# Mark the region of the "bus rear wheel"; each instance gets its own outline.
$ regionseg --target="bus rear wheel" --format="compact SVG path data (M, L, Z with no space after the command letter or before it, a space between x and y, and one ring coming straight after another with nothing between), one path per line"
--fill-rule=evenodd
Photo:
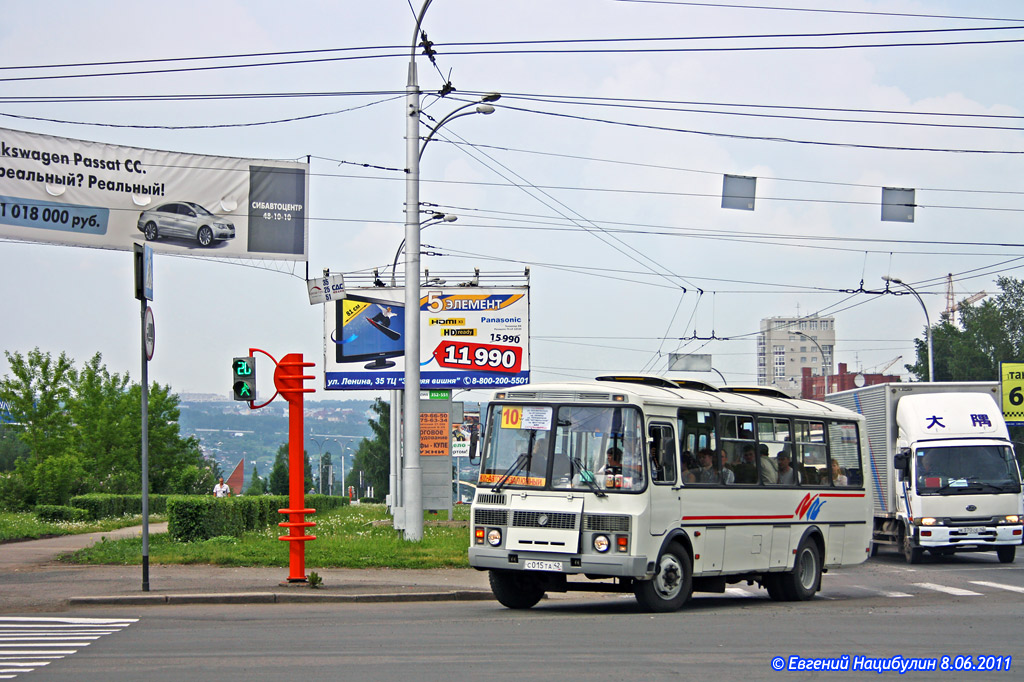
M537 604L543 597L545 593L539 578L524 572L516 571L491 570L489 576L490 587L495 597L503 606L513 609L528 609Z
M659 571L651 580L639 580L634 582L634 593L638 603L646 610L652 612L671 612L680 609L692 593L692 560L688 552L677 544L670 544L658 560Z
M817 544L810 538L805 538L801 543L797 552L793 570L787 573L782 574L778 577L782 592L787 601L806 601L812 599L820 588L822 569L821 556Z

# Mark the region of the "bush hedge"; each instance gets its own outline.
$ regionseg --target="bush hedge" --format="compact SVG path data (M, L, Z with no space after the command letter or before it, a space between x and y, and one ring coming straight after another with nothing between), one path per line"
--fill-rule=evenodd
M104 518L119 517L130 514L142 514L142 494L132 495L93 493L71 497L70 506L86 510L90 519L95 520ZM166 512L168 495L150 494L149 499L149 513L161 514Z
M90 520L89 514L86 510L72 506L58 505L36 505L33 510L35 514L41 521L52 522L73 522Z
M262 529L284 520L279 510L288 507L288 496L261 495L218 498L203 496L173 496L167 501L168 529L172 537L181 542L203 541L218 536L240 536L243 532ZM337 508L348 504L348 498L322 495L306 495L305 500L306 507L322 511Z

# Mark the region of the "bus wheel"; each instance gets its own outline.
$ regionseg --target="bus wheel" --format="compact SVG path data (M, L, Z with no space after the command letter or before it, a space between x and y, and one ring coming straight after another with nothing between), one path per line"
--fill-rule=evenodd
M1012 546L1001 546L996 548L998 558L1001 563L1013 563L1015 558L1015 546L1011 545Z
M791 572L780 574L779 579L783 593L787 601L806 601L812 599L820 587L822 568L820 553L817 544L810 538L805 538L797 550L794 568Z
M659 559L659 571L652 580L639 580L634 582L634 591L637 601L645 610L653 612L672 612L682 607L692 593L692 560L688 552L677 544L670 544Z
M770 574L762 576L762 586L766 589L771 600L776 601L785 601L786 597L781 584L780 575L776 574Z
M901 528L901 545L905 559L910 564L919 564L922 560L924 551L923 548L914 546L913 543L912 533L908 532L905 526Z
M490 585L495 598L505 607L515 609L527 609L537 604L543 597L545 593L538 578L520 571L491 570L489 576Z

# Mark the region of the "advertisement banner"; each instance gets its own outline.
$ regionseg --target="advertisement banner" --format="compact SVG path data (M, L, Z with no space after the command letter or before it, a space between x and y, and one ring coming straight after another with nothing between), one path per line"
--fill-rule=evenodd
M529 379L529 287L483 288L430 288L420 300L420 366L421 388L491 388L526 384ZM379 390L404 389L405 353L404 291L400 288L347 289L342 299L325 304L325 389L330 390Z
M1017 426L1024 425L1024 363L1014 363L1000 362L1001 380L1001 406L1005 422L1009 425Z
M240 159L134 148L0 128L0 238L130 251L135 241L146 240L159 252L225 257L282 260L306 260L307 240L308 164L289 161Z

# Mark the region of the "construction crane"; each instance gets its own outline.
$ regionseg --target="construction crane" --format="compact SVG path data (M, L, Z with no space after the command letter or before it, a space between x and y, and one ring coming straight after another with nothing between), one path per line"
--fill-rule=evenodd
M946 309L940 314L942 321L953 321L953 315L959 310L960 306L972 304L986 297L987 293L982 291L969 296L959 303L956 303L953 284L953 276L950 272L947 276Z
M879 374L883 374L891 367L899 361L902 360L902 354L890 361L877 372Z

